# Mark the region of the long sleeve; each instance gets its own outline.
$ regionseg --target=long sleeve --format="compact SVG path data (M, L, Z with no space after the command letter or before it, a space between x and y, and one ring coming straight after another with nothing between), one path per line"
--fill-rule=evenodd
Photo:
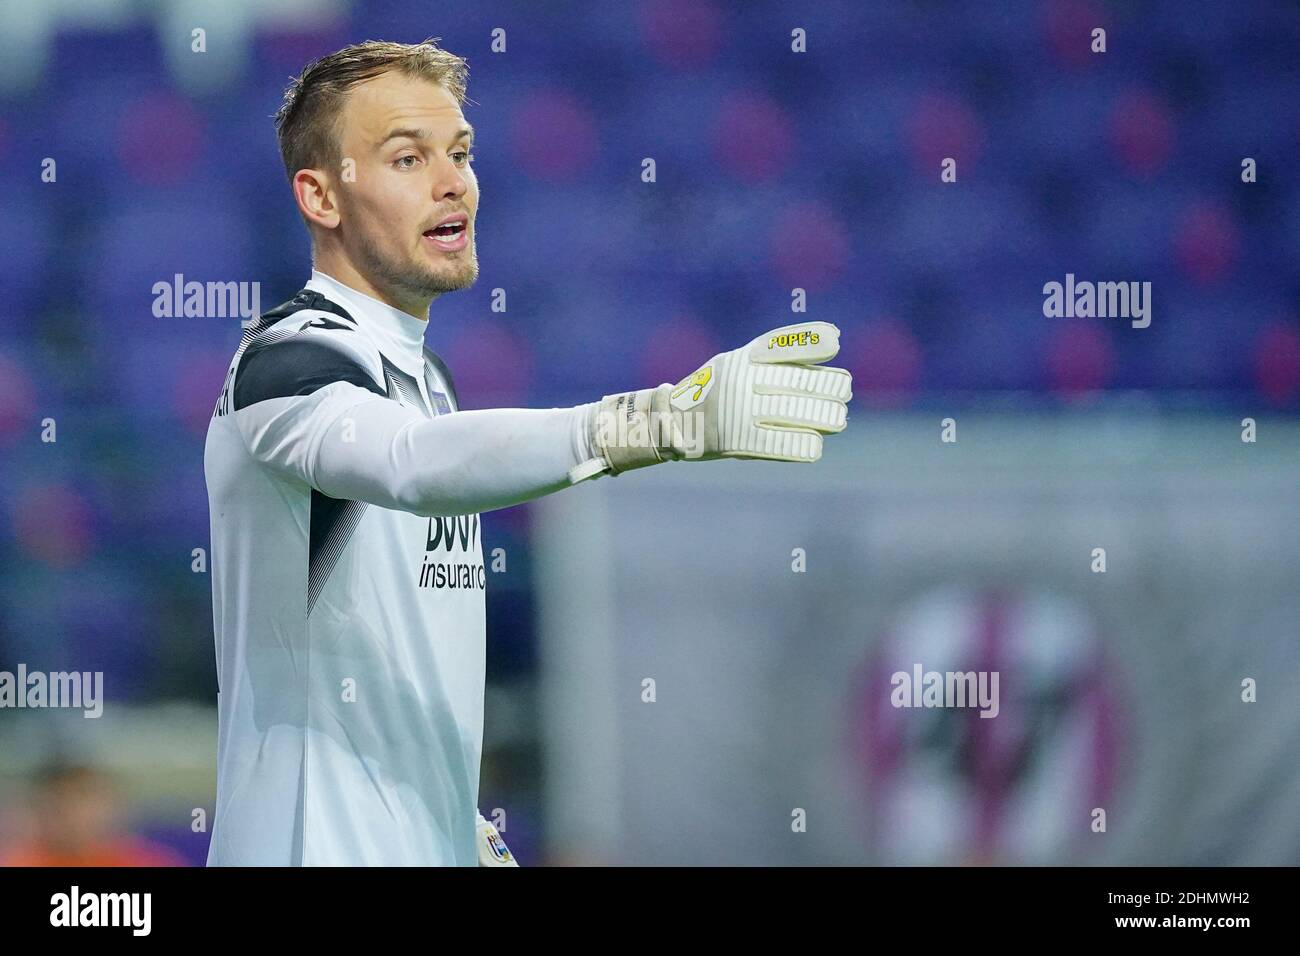
M279 353L274 364L255 356L236 381L234 417L251 456L276 472L302 482L333 498L356 500L420 515L461 515L507 507L569 487L568 470L592 457L587 422L593 405L546 409L491 409L460 412L429 418L380 394L372 379L346 354L329 344L297 342L290 356L285 342L266 351ZM292 360L293 376L284 374L287 358Z

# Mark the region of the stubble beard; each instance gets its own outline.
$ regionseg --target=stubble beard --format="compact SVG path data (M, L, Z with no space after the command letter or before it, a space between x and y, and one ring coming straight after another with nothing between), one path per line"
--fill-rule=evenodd
M439 295L468 288L478 279L478 267L475 245L473 239L455 260L448 256L445 269L437 270L429 263L416 260L397 262L385 257L375 244L366 241L362 248L362 258L373 283L410 299L431 299Z

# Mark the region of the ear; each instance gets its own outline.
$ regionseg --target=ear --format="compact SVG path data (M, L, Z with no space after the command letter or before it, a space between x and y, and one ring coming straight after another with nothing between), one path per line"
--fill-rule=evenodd
M296 201L300 211L308 223L327 229L336 229L340 221L340 213L334 189L334 182L328 173L319 169L303 169L294 174L292 185Z

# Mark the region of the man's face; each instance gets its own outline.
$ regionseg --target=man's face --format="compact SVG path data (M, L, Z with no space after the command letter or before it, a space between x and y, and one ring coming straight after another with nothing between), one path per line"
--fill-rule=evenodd
M474 224L478 200L478 183L469 162L473 133L454 97L438 83L388 71L351 89L337 129L342 158L355 160L355 182L340 169L336 183L340 216L339 237L354 266L377 288L411 299L427 299L473 285L478 273Z

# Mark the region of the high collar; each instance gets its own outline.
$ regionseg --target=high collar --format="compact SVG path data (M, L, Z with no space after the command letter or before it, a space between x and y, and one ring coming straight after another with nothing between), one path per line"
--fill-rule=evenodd
M405 372L418 377L422 372L424 363L423 348L427 322L350 287L314 268L306 288L319 292L346 310L362 330L372 338L379 350Z

